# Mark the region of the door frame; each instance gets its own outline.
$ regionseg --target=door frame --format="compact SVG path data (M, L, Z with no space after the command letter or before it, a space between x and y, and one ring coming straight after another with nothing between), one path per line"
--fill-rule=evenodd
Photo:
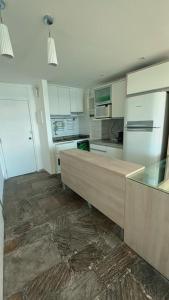
M33 141L34 154L35 158L35 163L36 171L40 170L41 168L39 161L39 154L37 145L39 144L39 140L38 131L36 120L36 109L35 98L33 92L33 88L31 85L27 85L13 84L0 83L0 101L3 100L24 101L26 101L28 105L28 109L29 113L31 126ZM2 165L2 170L4 178L6 179L8 178L5 160L1 143L0 144L0 161ZM21 90L17 95L16 89ZM1 92L2 89L2 94Z

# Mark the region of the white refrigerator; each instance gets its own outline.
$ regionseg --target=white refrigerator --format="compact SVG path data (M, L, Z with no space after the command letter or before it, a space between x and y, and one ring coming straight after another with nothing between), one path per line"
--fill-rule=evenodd
M124 128L124 160L139 163L145 166L148 166L166 157L168 138L168 130L169 126L168 115L168 92L153 92L151 93L143 94L135 96L128 97L126 101L125 113Z

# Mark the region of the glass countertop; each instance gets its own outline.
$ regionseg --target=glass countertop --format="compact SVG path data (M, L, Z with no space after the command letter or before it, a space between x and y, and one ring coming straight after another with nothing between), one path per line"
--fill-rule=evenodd
M167 158L151 165L147 167L145 167L145 169L134 174L127 177L130 179L137 182L159 190L161 190L167 193L169 193L169 155Z

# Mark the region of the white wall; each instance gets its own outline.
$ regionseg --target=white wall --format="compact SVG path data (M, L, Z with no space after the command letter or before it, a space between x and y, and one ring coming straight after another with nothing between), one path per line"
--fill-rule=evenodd
M40 81L38 86L36 98L37 119L41 148L42 161L42 165L45 170L51 174L53 174L56 172L55 169L54 150L54 146L52 138L52 134L50 116L49 108L48 89L48 84L46 80L41 80L43 81Z
M90 91L86 90L84 92L84 114L80 115L79 116L79 133L82 134L90 134L90 120L88 108L88 94L89 92Z

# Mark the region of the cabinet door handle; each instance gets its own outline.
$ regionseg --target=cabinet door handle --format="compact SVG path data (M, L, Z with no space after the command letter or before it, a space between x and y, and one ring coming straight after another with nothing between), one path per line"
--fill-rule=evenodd
M92 150L105 153L108 151L98 149L92 148L90 149Z

